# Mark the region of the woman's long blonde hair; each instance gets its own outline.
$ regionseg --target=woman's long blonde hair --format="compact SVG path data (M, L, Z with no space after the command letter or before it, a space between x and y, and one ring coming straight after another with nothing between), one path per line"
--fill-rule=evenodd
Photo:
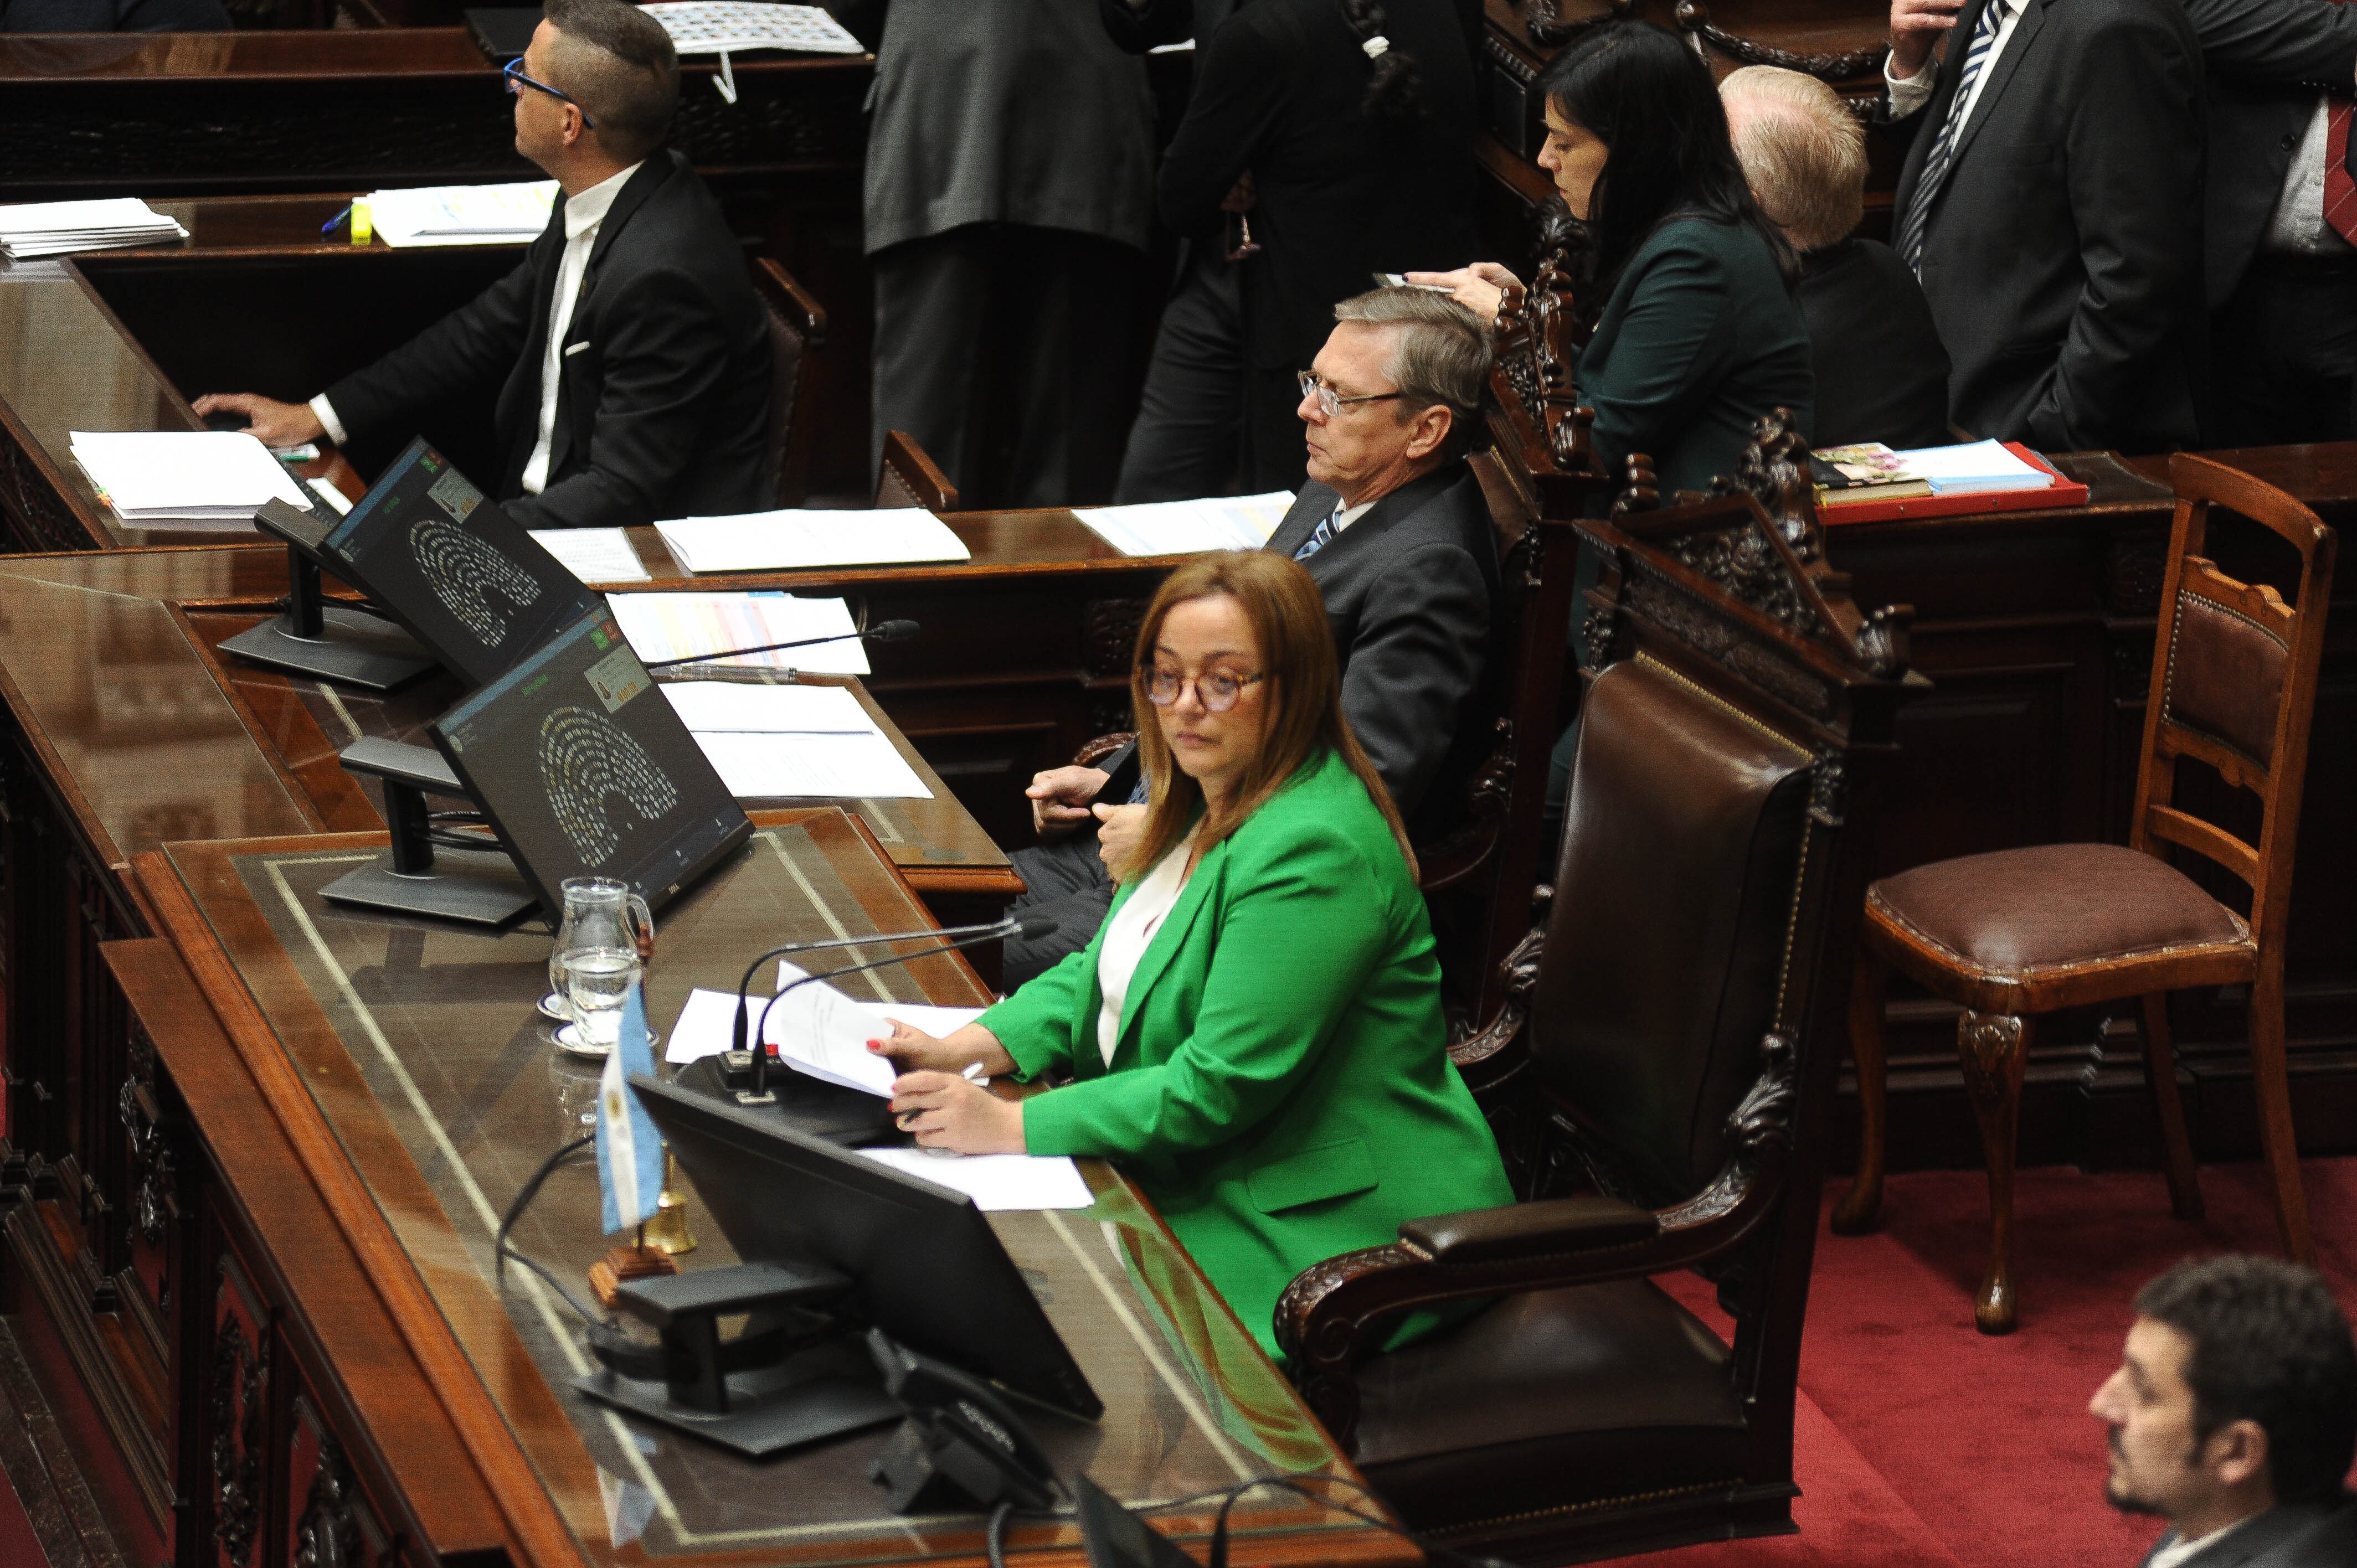
M1217 553L1184 564L1167 578L1146 611L1138 635L1131 693L1141 764L1152 782L1149 814L1136 846L1114 870L1123 882L1143 875L1181 841L1204 798L1200 783L1178 768L1145 690L1161 628L1175 606L1209 596L1226 596L1241 608L1260 651L1264 679L1262 744L1227 801L1207 814L1196 840L1205 851L1238 828L1323 748L1341 756L1390 825L1413 874L1415 863L1401 817L1383 780L1342 716L1338 663L1322 596L1307 570L1281 554L1260 551Z

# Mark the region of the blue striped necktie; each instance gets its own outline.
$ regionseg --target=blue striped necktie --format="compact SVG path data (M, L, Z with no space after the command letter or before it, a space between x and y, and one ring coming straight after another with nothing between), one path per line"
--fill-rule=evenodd
M1328 517L1321 519L1312 534L1295 553L1293 559L1298 562L1305 562L1328 544L1336 535L1343 508L1339 500L1334 510Z
M1962 67L1947 116L1927 155L1917 185L1896 233L1897 250L1910 270L1919 274L1932 206L1944 185L1972 89L1987 62L2001 24L2011 9L2007 0L1987 0L1979 18Z

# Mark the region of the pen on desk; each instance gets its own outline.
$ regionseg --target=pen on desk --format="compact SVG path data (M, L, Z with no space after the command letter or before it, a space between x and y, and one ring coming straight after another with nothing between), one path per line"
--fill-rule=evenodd
M319 232L325 234L332 231L345 221L350 216L352 210L351 204L348 203L346 207L320 226Z

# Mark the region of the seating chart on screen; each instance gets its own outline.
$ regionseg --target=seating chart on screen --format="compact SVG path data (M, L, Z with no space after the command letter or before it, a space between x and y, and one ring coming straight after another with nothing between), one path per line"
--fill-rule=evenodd
M535 604L542 596L541 585L529 571L465 529L443 519L425 515L411 526L408 544L421 574L439 602L488 649L500 649L508 638L511 618L493 605L489 594L495 593L519 610Z
M606 714L578 704L569 703L550 710L540 723L538 763L555 822L586 867L601 868L620 846L620 835L611 819L611 798L619 795L644 822L656 823L678 807L681 796L673 780L660 768L639 741Z

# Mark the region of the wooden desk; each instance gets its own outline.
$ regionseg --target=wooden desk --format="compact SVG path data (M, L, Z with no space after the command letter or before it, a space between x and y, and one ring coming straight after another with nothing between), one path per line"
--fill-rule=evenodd
M356 835L170 845L137 857L135 892L160 936L106 950L120 1109L103 1149L81 1151L81 1205L34 1195L5 1221L19 1302L66 1353L42 1365L73 1407L77 1444L138 1560L283 1565L311 1540L317 1560L417 1568L503 1552L517 1565L978 1561L981 1520L886 1516L864 1470L885 1434L864 1434L757 1466L587 1404L566 1383L586 1363L576 1328L535 1282L495 1283L490 1232L533 1165L579 1128L595 1079L554 1056L531 1004L544 983L545 937L472 934L350 914L318 900L317 886L382 839ZM1059 1464L1133 1501L1178 1498L1270 1471L1351 1479L1350 1468L1146 1205L1103 1166L1090 1166L1092 1210L994 1215L993 1223L1109 1409L1097 1424L1039 1413L1032 1421ZM752 843L677 906L648 977L651 1012L665 1022L694 985L726 986L745 954L783 936L922 925L924 911L851 819L829 810L770 815ZM1324 1506L1258 1492L1239 1506L1241 1563L1408 1563L1415 1552ZM594 1167L576 1161L554 1176L516 1232L524 1251L575 1277L601 1252ZM877 996L958 1004L985 994L957 958L935 957L875 975ZM1017 1526L1012 1543L1076 1563L1077 1534L1060 1526ZM726 1241L692 1198L693 1269L731 1262ZM1175 1534L1200 1539L1211 1521L1201 1509L1165 1520ZM102 1280L112 1298L98 1304L74 1280ZM48 1155L19 1154L38 1182Z

